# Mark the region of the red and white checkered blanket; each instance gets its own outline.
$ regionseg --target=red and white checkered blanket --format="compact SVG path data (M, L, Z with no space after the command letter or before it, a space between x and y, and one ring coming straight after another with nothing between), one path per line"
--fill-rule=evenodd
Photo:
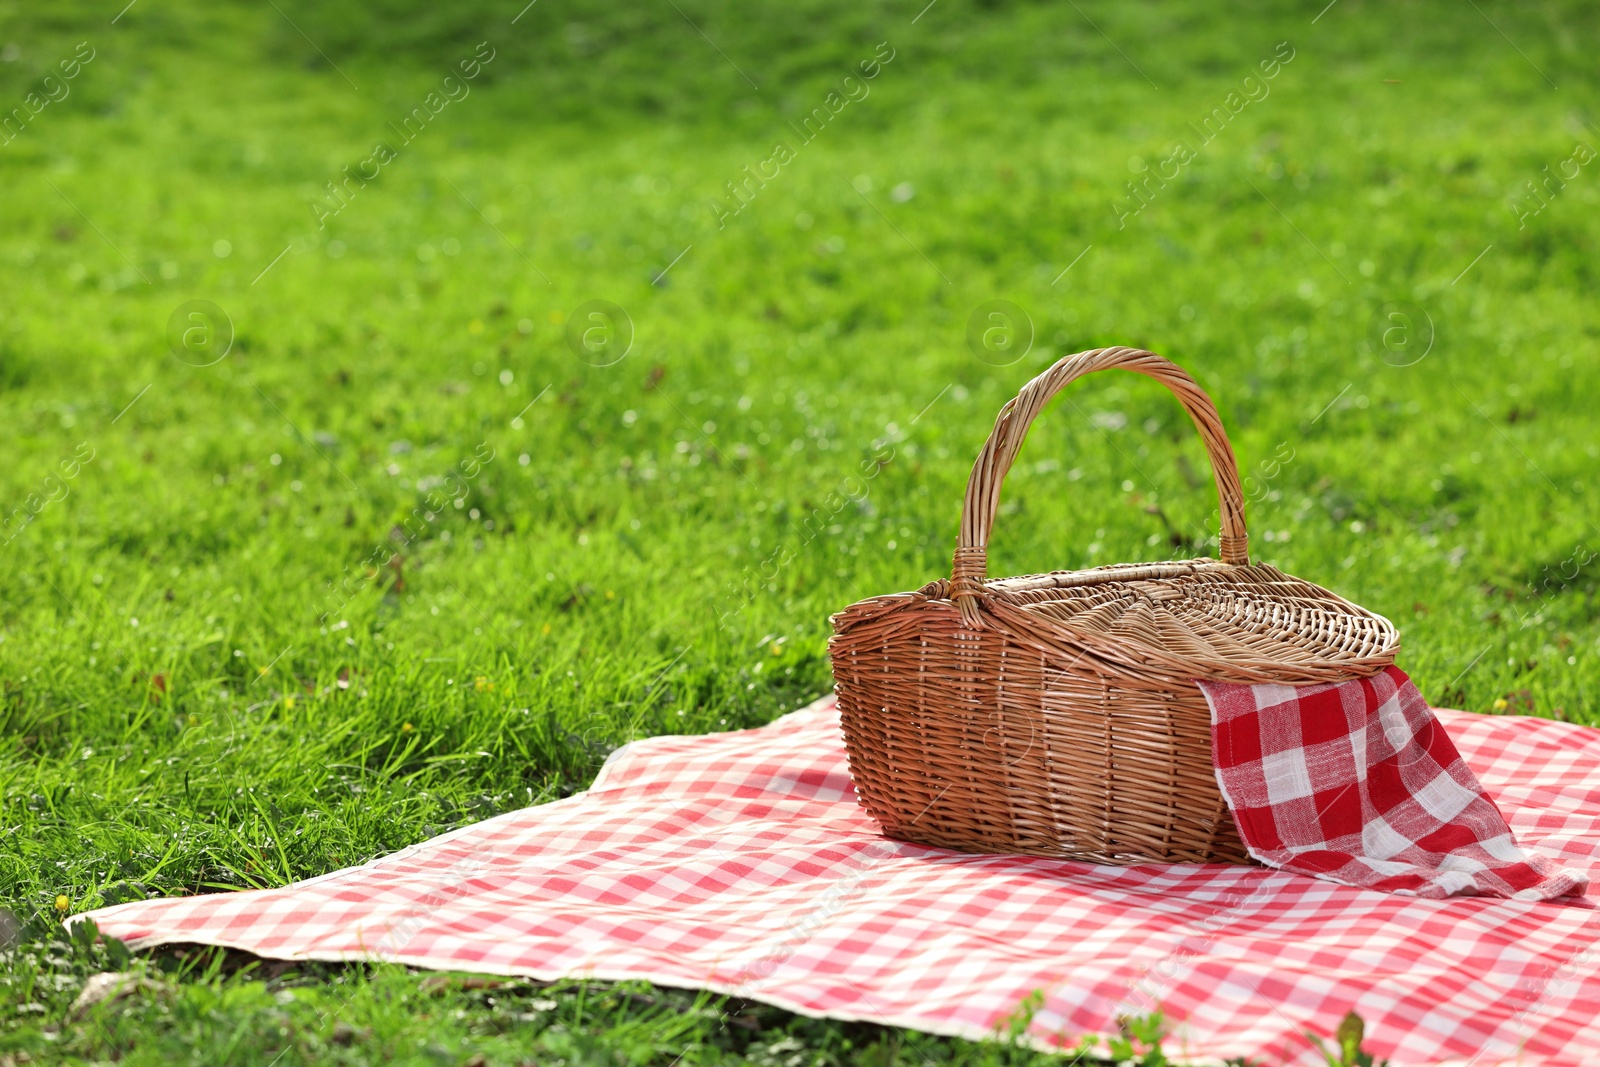
M1518 846L1509 827L1411 681L1398 667L1392 667L1366 680L1303 687L1201 683L1213 716L1213 768L1249 854L1264 864L1349 885L1426 897L1485 895L1536 901L1585 892L1588 876Z
M1043 858L969 855L887 840L855 801L831 697L756 731L641 740L616 753L586 794L508 813L358 867L279 889L132 903L91 913L104 931L139 947L176 941L231 945L274 958L387 959L419 966L538 977L638 978L741 995L805 1013L977 1038L989 1033L1036 990L1044 995L1028 1033L1045 1043L1116 1033L1118 1016L1163 1009L1176 1028L1166 1047L1175 1056L1321 1064L1303 1031L1329 1035L1351 1008L1366 1019L1369 1049L1398 1063L1600 1067L1600 916L1585 898L1552 902L1470 897L1428 899L1364 890L1264 867L1217 865L1102 866ZM1440 720L1521 841L1591 874L1600 864L1600 732L1545 720L1439 712Z

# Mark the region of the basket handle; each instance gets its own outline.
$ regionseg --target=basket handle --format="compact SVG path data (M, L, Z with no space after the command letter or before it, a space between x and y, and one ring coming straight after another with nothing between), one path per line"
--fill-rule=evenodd
M1165 385L1184 406L1205 444L1221 504L1220 558L1225 564L1248 565L1248 543L1243 498L1235 458L1218 414L1209 396L1180 366L1148 351L1121 346L1081 352L1063 358L1023 387L1019 394L1004 406L974 466L966 490L958 545L954 554L950 594L969 629L983 626L978 608L987 578L987 548L999 502L1001 484L1013 463L1034 420L1046 403L1070 382L1092 372L1115 368L1145 375Z

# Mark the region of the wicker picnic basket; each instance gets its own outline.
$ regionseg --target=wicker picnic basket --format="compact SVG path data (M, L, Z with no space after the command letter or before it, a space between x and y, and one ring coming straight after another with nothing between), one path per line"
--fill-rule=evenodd
M851 772L861 801L890 837L973 852L1037 854L1108 862L1249 862L1212 772L1209 708L1196 681L1299 684L1341 681L1373 674L1392 664L1399 637L1391 622L1312 584L1248 560L1243 500L1233 452L1209 396L1180 367L1148 351L1109 347L1067 356L1029 383L1001 411L968 481L951 579L856 603L834 616L830 652ZM997 580L987 579L986 550L1003 482L1037 413L1057 392L1084 373L1117 368L1149 376L1172 390L1193 420L1208 453L1220 501L1220 558L1108 566Z

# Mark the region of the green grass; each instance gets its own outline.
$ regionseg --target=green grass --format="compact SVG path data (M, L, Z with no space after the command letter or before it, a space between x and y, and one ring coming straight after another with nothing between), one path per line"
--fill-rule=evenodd
M1254 553L1391 617L1403 631L1402 663L1434 703L1600 722L1594 486L1600 161L1590 162L1522 222L1507 202L1600 138L1588 52L1600 21L1585 5L1336 4L1266 5L1231 14L1203 6L940 1L912 22L922 4L606 5L452 5L172 4L31 6L0 1L0 103L10 114L85 40L94 57L0 152L0 538L0 766L4 811L0 890L21 927L1 998L0 1045L43 1057L236 1064L338 1055L348 1062L660 1062L744 1058L757 1063L995 1059L1010 1050L749 1011L756 1027L728 1026L721 1000L608 985L429 992L402 969L252 969L210 954L140 962L172 985L79 1023L66 1013L85 976L115 950L51 940L58 896L73 910L144 896L276 885L362 861L472 820L582 790L611 748L637 736L759 725L827 690L827 614L862 596L913 587L947 572L965 476L998 407L1055 356L1108 342L1147 345L1189 367L1218 401L1250 485ZM995 574L1164 557L1215 532L1203 454L1176 405L1153 384L1121 375L1088 380L1045 414L1008 484L992 558ZM963 340L972 309L994 298L1025 308L1037 340L1019 363L977 359ZM596 298L625 308L635 336L625 359L580 360L564 339L569 314ZM1426 358L1401 368L1366 342L1379 307L1402 300L1424 308L1436 333ZM191 299L221 306L235 338L219 363L169 352L168 319ZM494 59L406 145L394 128L486 40ZM1208 145L1193 130L1286 40L1294 56ZM884 42L894 56L809 144L793 129ZM721 228L711 203L779 142L794 156ZM395 155L320 228L312 203L381 140ZM1115 204L1182 139L1195 157L1120 228Z

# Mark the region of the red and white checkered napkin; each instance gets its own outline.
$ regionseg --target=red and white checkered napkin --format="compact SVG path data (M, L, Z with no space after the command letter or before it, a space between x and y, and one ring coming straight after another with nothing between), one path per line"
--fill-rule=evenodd
M139 948L173 941L229 945L277 959L384 959L409 965L544 978L638 979L735 994L804 1013L977 1038L993 1032L1034 991L1044 994L1027 1033L1041 1044L1075 1044L1083 1035L1116 1035L1118 1016L1162 1010L1175 1029L1165 1048L1173 1058L1321 1065L1304 1031L1330 1036L1351 1008L1367 1021L1368 1049L1401 1065L1600 1067L1600 913L1588 903L1469 898L1421 899L1358 889L1264 867L1236 865L1105 866L1026 856L970 855L885 839L853 795L836 711L831 697L756 731L642 740L616 752L588 793L491 818L355 868L277 889L135 902L91 913L103 931ZM1439 713L1468 762L1509 814L1517 836L1593 873L1600 864L1600 731L1545 720Z
M1315 686L1200 684L1212 711L1214 764L1218 782L1250 855L1270 866L1359 887L1434 898L1475 894L1541 901L1585 892L1589 877L1518 845L1506 822L1404 671L1392 667L1370 678Z

